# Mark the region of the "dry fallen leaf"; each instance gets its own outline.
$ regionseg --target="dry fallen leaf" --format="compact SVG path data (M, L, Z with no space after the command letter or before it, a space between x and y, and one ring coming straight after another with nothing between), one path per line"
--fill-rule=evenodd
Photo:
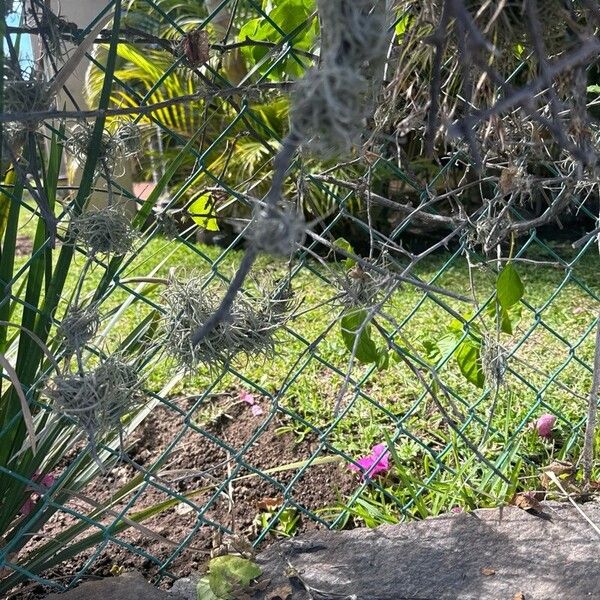
M269 578L262 578L252 585L252 590L255 591L265 591L269 587L271 583L271 579Z
M481 574L485 576L491 576L496 574L496 573L495 569L484 567L480 569Z
M524 595L523 592L518 592L514 595L513 600L526 600Z
M548 475L548 471L554 474L561 482L570 494L579 491L576 485L575 476L576 469L571 462L555 460L541 470L540 480L543 487L547 490L552 487L552 480Z
M511 501L510 504L525 511L534 513L543 512L543 507L541 503L536 499L532 493L528 492L522 492L516 494Z
M288 585L284 585L276 588L272 591L266 595L265 600L289 600L292 596L292 588Z
M271 512L279 508L283 503L283 497L266 497L257 502L256 506L258 510L266 511Z

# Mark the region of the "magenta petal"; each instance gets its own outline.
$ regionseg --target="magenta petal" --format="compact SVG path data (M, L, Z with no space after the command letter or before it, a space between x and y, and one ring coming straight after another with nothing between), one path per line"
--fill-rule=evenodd
M380 462L376 463L371 472L371 476L374 476L380 473L384 473L385 472L389 469L389 465L386 463L385 465L382 461L378 461Z
M255 399L253 395L251 393L247 392L241 392L240 395L240 399L250 405L254 405L255 403Z
M356 461L356 465L349 465L350 469L356 472L368 472L371 477L389 470L389 452L386 444L378 444L373 447L370 455L361 458Z
M547 438L551 437L553 428L555 424L556 420L555 416L551 414L544 414L538 418L535 424L536 431L540 437Z
M257 404L255 404L251 406L251 411L254 416L259 416L264 414L264 412L262 408Z
M372 448L371 455L379 456L382 455L388 451L387 445L385 443L381 443L376 445Z
M29 515L32 511L35 505L35 500L31 497L29 497L22 506L20 510L21 515L25 516Z
M389 469L389 452L386 444L379 444L374 446L371 453L371 458L375 464L375 468L374 472L380 472L385 471Z
M50 488L54 485L55 481L55 477L50 473L47 473L49 474L44 475L40 482L43 487Z
M366 456L355 460L356 464L350 464L349 467L352 470L356 472L366 471L373 465L373 461L371 456Z

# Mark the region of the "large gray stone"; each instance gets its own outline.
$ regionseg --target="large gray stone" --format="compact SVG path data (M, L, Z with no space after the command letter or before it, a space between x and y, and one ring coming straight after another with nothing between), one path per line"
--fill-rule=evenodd
M258 556L258 561L271 584L265 591L257 592L253 597L262 600L285 600L286 591L292 591L291 600L511 600L569 600L600 599L600 537L571 505L547 504L546 517L536 516L514 507L446 515L437 518L395 526L383 526L374 530L360 529L342 532L320 532L274 545ZM600 505L589 503L581 507L594 523L600 523ZM278 587L284 595L273 593Z
M45 600L175 600L174 596L151 585L138 573L132 572L117 577L87 582L63 594L51 594Z

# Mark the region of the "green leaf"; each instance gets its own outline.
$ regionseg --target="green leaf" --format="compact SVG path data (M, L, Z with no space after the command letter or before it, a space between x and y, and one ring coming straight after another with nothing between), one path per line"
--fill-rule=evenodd
M500 307L497 308L495 301L486 306L485 312L491 317L499 320L499 328L501 332L512 335L514 331L514 327L518 324L522 316L522 308L520 304L516 304L507 309Z
M400 18L396 24L395 28L395 32L398 37L398 41L401 41L405 33L411 24L413 20L412 16L408 13L406 13Z
M382 349L379 353L377 359L377 367L379 371L387 370L389 368L390 360L390 352L386 349Z
M219 597L214 594L210 586L209 582L208 577L204 577L199 580L196 590L197 590L197 600L220 600Z
M257 564L247 559L233 555L227 555L214 558L209 563L209 568L208 581L211 589L215 596L224 600L232 600L237 596L237 592L247 589L254 579L258 578L263 572Z
M355 351L355 356L357 360L365 364L376 363L378 360L379 354L376 346L371 337L371 326L367 323L362 327L367 319L367 311L363 310L358 310L347 314L341 319L341 331L344 342L348 350L351 352Z
M356 254L351 244L344 238L338 238L333 242L333 246L341 249L349 254ZM348 269L352 268L357 262L353 259L348 257L342 261L343 265Z
M428 360L433 361L437 360L440 355L440 350L436 342L430 339L426 339L422 341L422 345L426 356Z
M458 343L460 336L453 332L450 332L440 338L437 342L437 346L442 357L449 356L455 349Z
M472 384L479 388L483 388L485 381L481 359L481 343L469 338L467 338L460 343L456 351L456 359L462 375Z
M502 308L500 314L500 330L504 333L512 335L514 331L514 327L518 324L521 319L522 315L522 309L521 305L517 304L507 309Z
M268 15L268 20L261 17L248 21L240 30L238 36L239 41L253 40L261 42L269 42L275 44L283 44L284 40L295 49L309 51L316 39L318 30L318 19L312 18L310 23L306 23L315 10L315 0L282 0L275 3ZM303 76L307 59L300 56L293 56L293 50L288 57L280 61L274 67L267 55L273 56L273 50L261 45L249 45L241 48L242 53L249 62L251 66L270 79L276 80L285 75L295 77Z
M512 263L508 263L499 274L496 285L498 302L503 309L508 309L519 301L523 297L524 291L524 286L515 268Z
M202 228L208 231L219 231L213 199L211 194L203 194L193 201L188 208L188 212L194 222Z
M592 85L587 86L586 91L589 93L593 93L600 94L600 85L594 84Z
M500 330L504 333L511 335L513 334L513 325L509 313L506 309L502 308L500 310Z

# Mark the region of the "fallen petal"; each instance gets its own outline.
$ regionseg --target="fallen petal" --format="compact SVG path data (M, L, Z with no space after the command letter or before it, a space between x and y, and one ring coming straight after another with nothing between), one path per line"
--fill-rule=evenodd
M369 472L370 477L386 472L389 468L389 452L386 444L378 444L373 447L370 455L362 457L356 461L356 465L354 464L349 465L350 469L356 472Z
M244 402L250 405L254 405L255 403L255 399L254 395L248 392L241 392L240 395L240 399Z
M550 438L552 434L552 430L555 424L556 420L556 416L549 414L544 414L538 418L535 424L536 431L540 437L546 438Z

